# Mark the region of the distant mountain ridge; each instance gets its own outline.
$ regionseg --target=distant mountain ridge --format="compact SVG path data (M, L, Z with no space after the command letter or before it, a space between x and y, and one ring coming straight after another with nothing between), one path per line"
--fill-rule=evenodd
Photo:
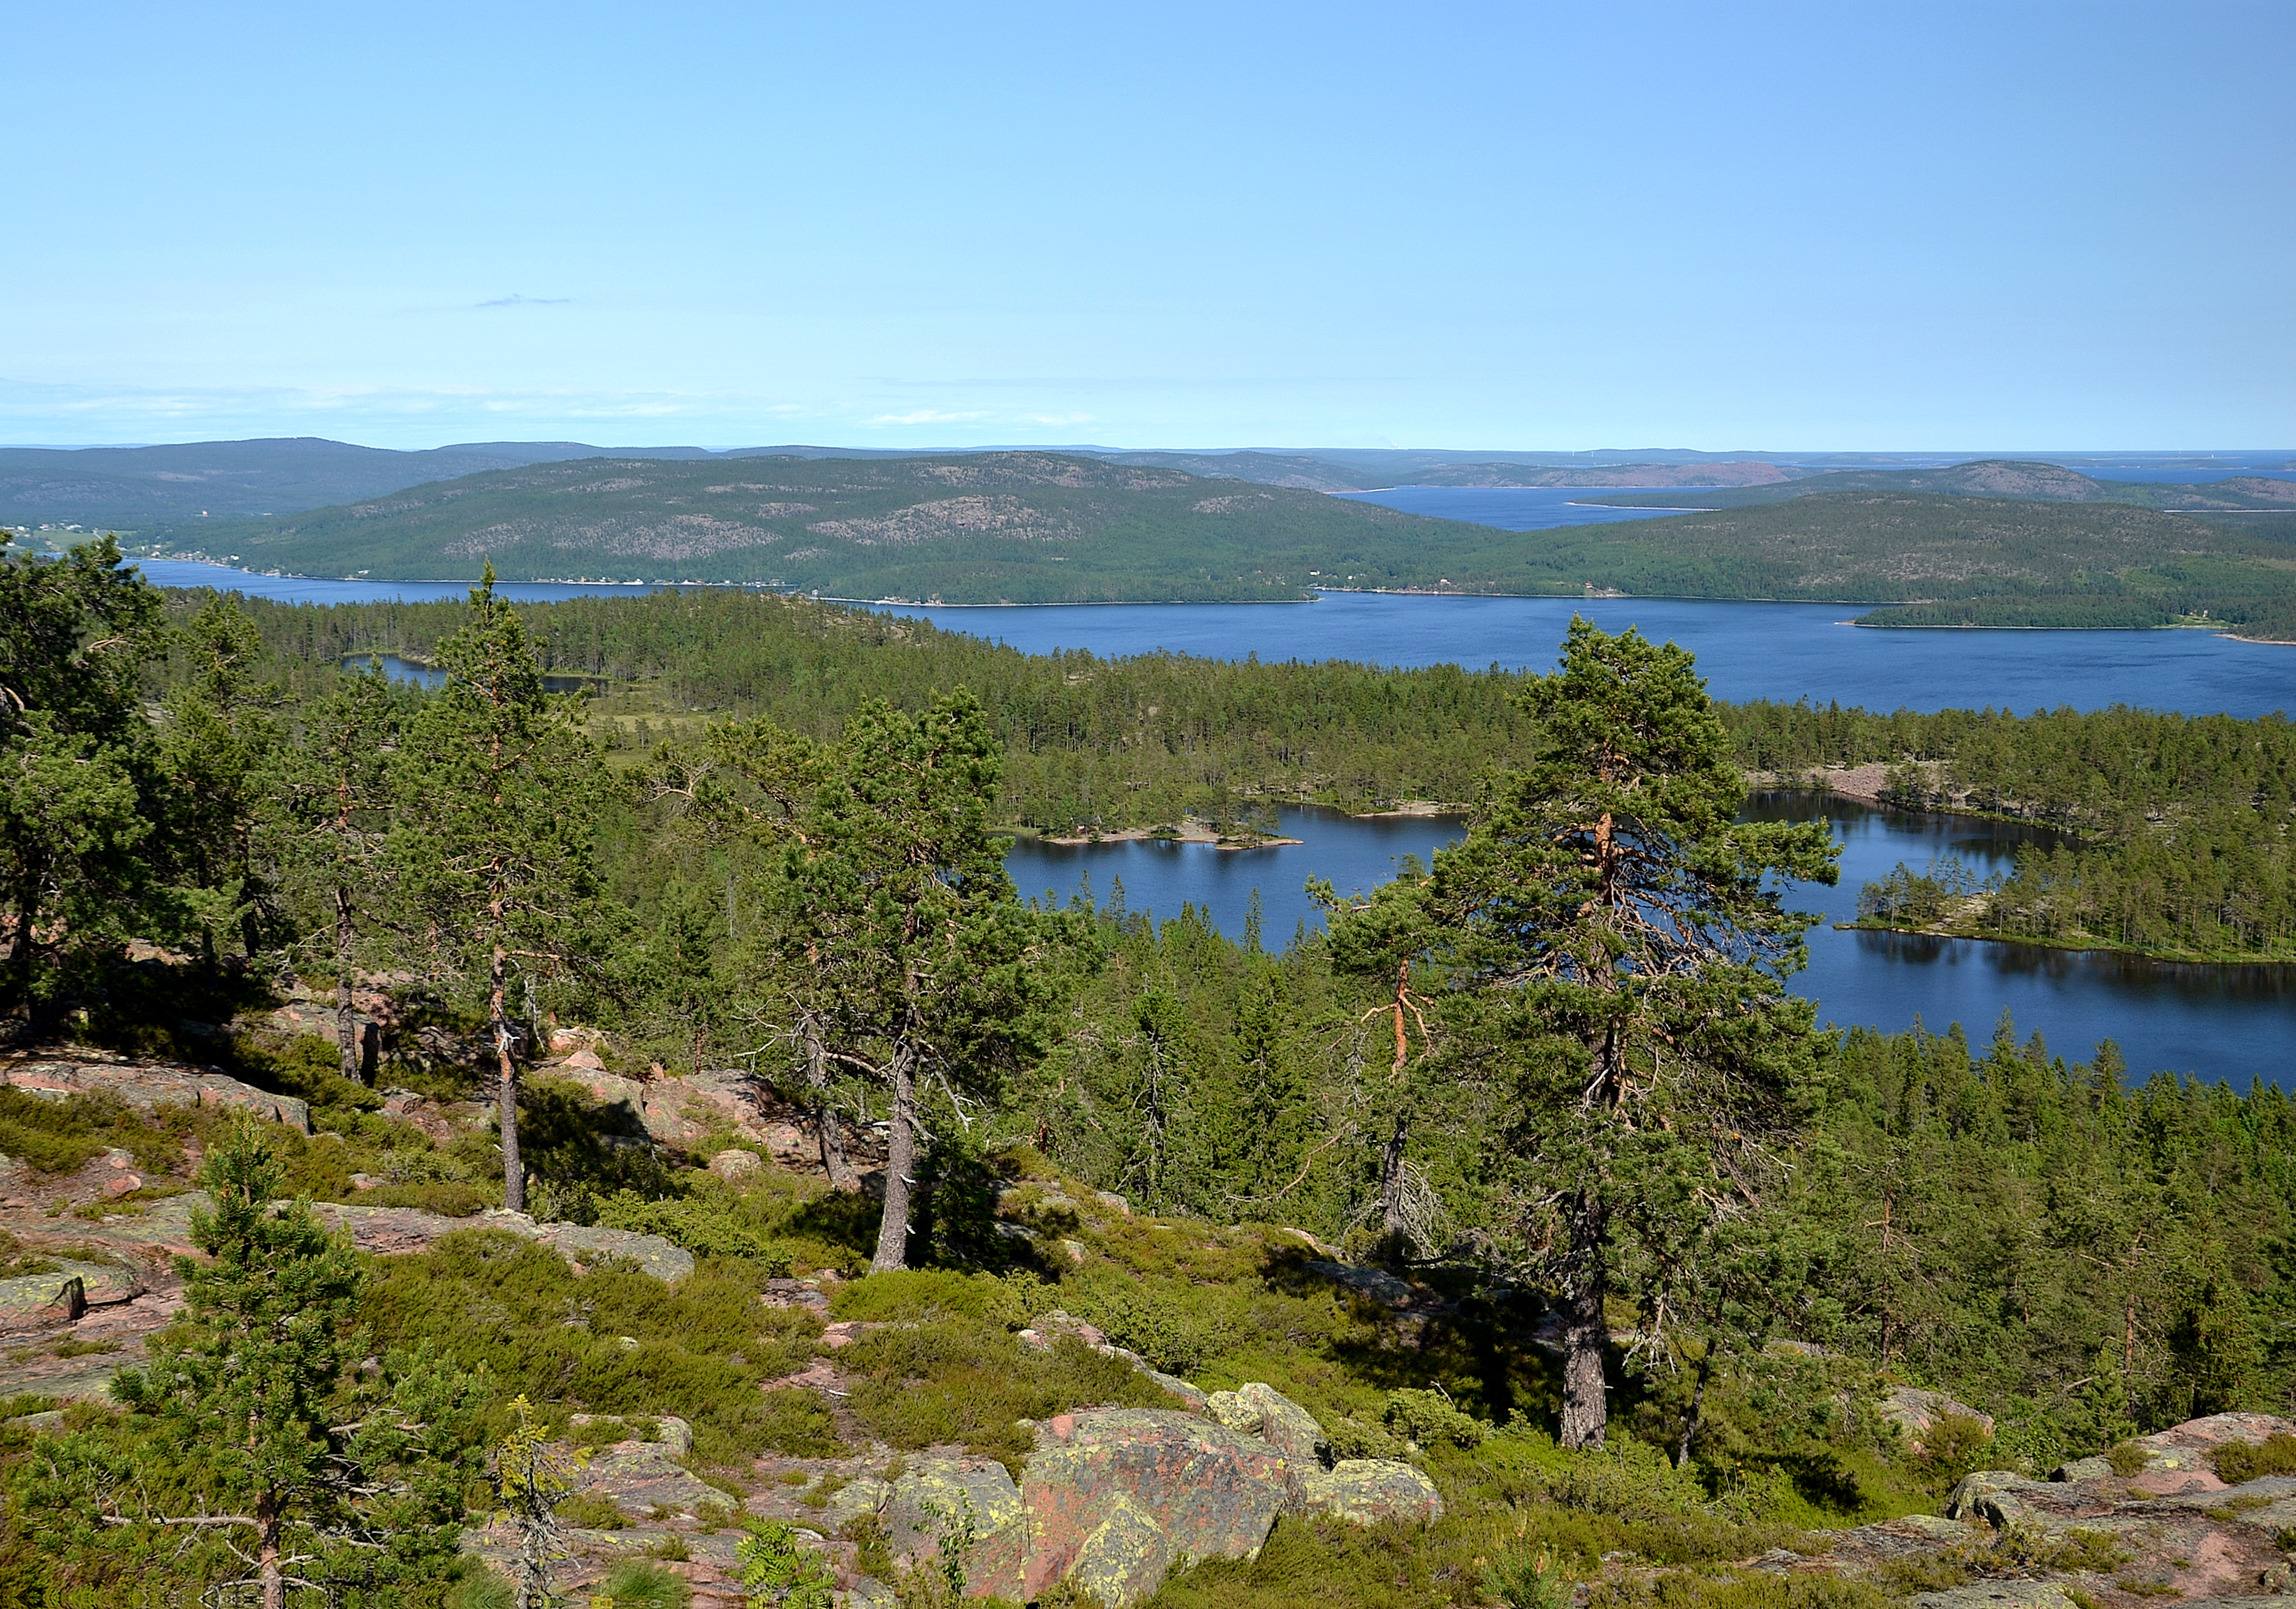
M1405 485L1589 489L1672 488L1660 500L1626 493L1601 502L1722 508L1770 502L1824 491L1923 491L1950 494L2127 502L2150 508L2240 511L2296 507L2282 484L2260 476L2199 486L2116 482L2056 462L2003 458L1950 461L1950 455L1719 453L1652 448L1570 453L1338 448L1157 451L1097 447L979 449L959 453L798 445L715 450L692 446L607 448L573 442L478 442L413 452L373 448L313 437L128 447L0 448L0 525L127 529L145 539L208 540L191 533L226 521L289 517L489 471L578 460L719 462L751 459L859 461L987 455L1023 450L1301 491L1337 494ZM2185 457L2194 468L2285 468L2296 462L2289 453L2249 453Z
M1035 451L890 458L714 456L703 461L587 458L495 470L272 521L237 521L204 529L201 555L300 574L409 579L473 579L488 563L504 580L697 581L763 584L841 597L986 603L1305 599L1330 564L1370 584L1392 584L1402 555L1492 532L1296 488L1202 478L1175 470Z
M2126 482L2096 478L2065 466L2038 461L1983 460L1939 468L1835 471L1769 485L1691 494L1662 499L1667 505L1719 509L1748 507L1825 494L1856 492L1906 492L1960 496L2075 502L2111 502L2162 510L2232 512L2296 510L2296 483L2258 475L2197 484ZM1594 500L1609 506L1657 506L1661 500L1631 494Z

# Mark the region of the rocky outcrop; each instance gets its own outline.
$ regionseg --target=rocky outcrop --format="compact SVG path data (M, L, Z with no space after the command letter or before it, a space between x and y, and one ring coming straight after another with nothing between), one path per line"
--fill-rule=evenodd
M305 1134L311 1132L308 1104L299 1099L258 1090L214 1067L138 1060L92 1047L66 1046L0 1058L0 1082L58 1100L82 1094L106 1094L144 1112L168 1106L219 1107L246 1111L266 1120L286 1123Z
M657 1440L624 1439L591 1453L576 1483L579 1491L611 1500L625 1513L635 1515L675 1515L699 1516L707 1506L730 1510L739 1500L693 1475L683 1463L693 1449L693 1428L682 1418L668 1416L660 1420ZM589 1416L575 1416L577 1429Z
M51 1327L79 1320L91 1309L130 1302L144 1293L144 1282L132 1270L123 1266L72 1260L54 1260L51 1271L0 1280L0 1334Z
M1037 1425L1037 1445L1024 1471L1022 1488L1029 1535L1029 1553L1020 1580L983 1583L986 1589L1026 1601L1065 1580L1111 1605L1131 1605L1152 1594L1179 1559L1244 1558L1257 1554L1276 1517L1293 1503L1290 1466L1273 1446L1177 1410L1103 1409L1056 1417Z
M1754 1561L1757 1568L1859 1577L1906 1564L1948 1583L1910 1599L1920 1609L2067 1609L2070 1605L2128 1605L2155 1597L2243 1609L2294 1609L2283 1541L2296 1532L2296 1476L2271 1476L2227 1489L2210 1467L2210 1454L2229 1441L2258 1442L2291 1428L2285 1421L2261 1415L2221 1415L2192 1421L2138 1440L2147 1466L2122 1477L2104 1458L2077 1459L2047 1482L2005 1471L1980 1471L1965 1477L1950 1495L1945 1518L1916 1515L1845 1531L1811 1533L1806 1546Z
M1024 1578L1029 1555L1029 1524L1021 1491L1004 1466L992 1459L922 1457L907 1459L900 1474L891 1481L865 1475L848 1482L832 1496L824 1511L824 1523L838 1531L864 1515L873 1515L883 1525L888 1547L894 1552L918 1560L936 1557L944 1540L969 1524L974 1540L968 1572L968 1589L976 1595L1004 1590Z
M1903 1385L1892 1387L1883 1393L1879 1410L1882 1417L1900 1428L1908 1447L1917 1453L1923 1450L1924 1438L1938 1425L1949 1418L1965 1419L1980 1425L1988 1440L1996 1433L1993 1417L1939 1393Z

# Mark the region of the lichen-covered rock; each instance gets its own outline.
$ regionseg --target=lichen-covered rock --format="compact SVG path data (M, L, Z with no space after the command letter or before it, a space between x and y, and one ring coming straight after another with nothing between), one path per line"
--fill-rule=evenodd
M531 1238L557 1251L573 1263L587 1264L607 1256L635 1262L641 1270L670 1284L690 1276L696 1267L693 1254L661 1237L611 1229L554 1223L533 1226ZM489 1223L513 1215L489 1213L485 1216Z
M729 1148L718 1152L710 1157L709 1165L711 1172L727 1181L735 1181L760 1172L764 1164L754 1152L735 1148Z
M1193 1411L1204 1412L1208 1405L1207 1394L1192 1384L1178 1377L1150 1368L1143 1370L1149 1378L1169 1394L1181 1400Z
M308 1104L300 1099L258 1090L210 1066L139 1061L91 1047L72 1046L0 1058L0 1082L56 1099L86 1093L102 1093L144 1112L169 1106L235 1108L291 1126L303 1134L311 1133Z
M2074 1483L2111 1478L2113 1472L2109 1459L2102 1456L2091 1456L2068 1461L2052 1472L2051 1478L2054 1482Z
M975 1587L1024 1600L1035 1598L1065 1578L1116 1609L1151 1596L1177 1560L1247 1557L1255 1554L1289 1501L1293 1482L1289 1464L1272 1446L1177 1410L1101 1409L1056 1417L1037 1425L1037 1448L1025 1467L1022 1482L1030 1547L1021 1580L984 1582Z
M968 1572L968 1589L975 1596L1004 1590L1021 1578L1028 1552L1028 1529L1021 1491L1002 1464L986 1458L910 1458L899 1477L888 1484L880 1512L893 1552L916 1561L937 1556L943 1535L970 1519L975 1542Z
M1947 1501L1946 1515L1954 1520L1980 1519L1999 1528L2031 1516L2030 1499L2037 1498L2046 1502L2053 1495L2050 1484L2007 1471L1977 1471L1964 1477L1956 1487Z
M696 1515L706 1503L731 1509L737 1500L699 1479L679 1463L673 1445L661 1442L625 1441L594 1452L578 1478L578 1490L609 1498L627 1513L642 1517L657 1510Z
M1988 1581L1956 1589L1917 1594L1909 1600L1915 1609L2078 1609L2074 1601L2061 1584L2052 1581L2005 1580Z
M87 1310L131 1301L146 1289L142 1278L124 1266L61 1258L52 1271L0 1280L0 1332L34 1328L78 1320Z
M1263 1422L1261 1414L1241 1401L1239 1393L1229 1391L1214 1391L1208 1395L1204 1410L1215 1423L1241 1435L1259 1436Z
M1319 1467L1328 1460L1329 1440L1322 1425L1308 1412L1264 1383L1251 1382L1241 1386L1235 1394L1240 1405L1260 1420L1258 1433L1301 1468Z
M1408 1464L1381 1459L1344 1459L1329 1470L1311 1469L1301 1481L1301 1504L1307 1511L1368 1525L1398 1519L1430 1523L1442 1516L1443 1502L1431 1479Z
M1947 1417L1958 1417L1976 1422L1989 1439L1996 1432L1994 1418L1939 1392L1898 1385L1884 1393L1879 1409L1882 1417L1901 1428L1908 1446L1918 1452L1931 1429Z
M2224 1486L2213 1469L2213 1454L2218 1447L2233 1442L2259 1443L2278 1433L2296 1433L2296 1425L2278 1417L2257 1413L2225 1413L2201 1417L2136 1439L2133 1444L2145 1452L2145 1465L2129 1482L2137 1490L2158 1496L2219 1491Z

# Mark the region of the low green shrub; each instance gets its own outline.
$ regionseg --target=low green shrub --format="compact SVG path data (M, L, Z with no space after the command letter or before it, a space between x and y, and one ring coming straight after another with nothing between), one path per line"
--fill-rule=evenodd
M35 1172L52 1175L72 1172L114 1147L130 1151L144 1171L164 1172L184 1162L183 1138L196 1128L196 1115L188 1108L168 1109L147 1116L108 1094L89 1093L54 1101L12 1086L0 1085L0 1153L25 1161Z
M594 1220L602 1227L660 1236L695 1254L745 1259L773 1277L786 1276L791 1265L791 1249L746 1220L737 1203L726 1196L709 1195L649 1199L626 1188L599 1201Z
M1493 1427L1458 1409L1447 1396L1438 1391L1402 1388L1389 1393L1382 1413L1385 1425L1393 1435L1425 1447L1446 1442L1463 1448L1480 1447Z
M1008 1328L1019 1328L1029 1321L1022 1287L988 1274L937 1270L908 1270L873 1274L864 1279L840 1283L831 1291L832 1316L840 1320L905 1323L961 1318Z
M2260 1443L2228 1442L2217 1447L2211 1460L2218 1476L2231 1486L2268 1475L2296 1474L2296 1435L2283 1432L2275 1433Z
M1001 1327L973 1318L952 1317L873 1330L841 1351L839 1363L856 1380L848 1406L863 1425L896 1449L914 1450L941 1443L962 1443L975 1454L998 1458L1014 1467L1033 1449L1032 1434L1015 1421L1038 1419L1086 1406L1168 1407L1171 1399L1123 1360L1106 1357L1068 1337L1043 1352L1023 1347Z
M1128 1277L1118 1269L1102 1269L1063 1282L1059 1292L1064 1307L1098 1327L1112 1343L1136 1352L1159 1369L1185 1376L1194 1374L1210 1359L1235 1346L1246 1328L1235 1286L1202 1286L1169 1278Z
M691 1589L682 1578L652 1560L625 1559L615 1564L593 1592L592 1602L603 1597L614 1609L686 1609L691 1602Z
M472 1218L501 1202L502 1193L499 1183L490 1189L467 1180L444 1180L417 1183L382 1185L352 1194L349 1199L357 1205L420 1209L449 1218Z
M559 1518L567 1524L586 1529L613 1531L623 1529L628 1524L627 1516L606 1496L590 1492L578 1492L566 1499L556 1510Z

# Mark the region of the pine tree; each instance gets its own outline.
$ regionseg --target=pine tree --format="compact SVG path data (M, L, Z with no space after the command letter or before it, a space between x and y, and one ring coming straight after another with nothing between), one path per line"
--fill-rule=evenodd
M353 1322L365 1279L357 1252L317 1220L307 1201L279 1203L285 1170L259 1125L250 1120L233 1127L209 1153L198 1178L214 1203L193 1214L192 1240L207 1259L179 1258L185 1301L179 1324L153 1341L149 1366L122 1372L113 1389L127 1415L66 1439L55 1459L53 1491L64 1526L80 1525L84 1546L135 1545L139 1533L184 1532L218 1540L249 1570L266 1609L282 1609L289 1589L348 1578L378 1585L435 1574L453 1558L464 1482L477 1468L469 1442L484 1383L433 1356L393 1356L372 1379L359 1372L368 1339Z
M8 926L4 989L13 1001L29 1001L37 991L35 960L44 930L59 948L118 940L134 930L152 885L149 840L163 795L141 708L139 674L163 636L159 594L122 559L111 537L81 545L60 560L19 556L0 532L0 894Z
M282 878L318 914L319 928L310 947L324 954L333 975L340 1073L354 1082L363 1075L352 989L363 953L378 935L387 890L383 857L393 801L391 764L398 744L400 722L394 698L378 666L372 666L301 710L300 742L283 747L266 796L263 832Z
M790 942L812 961L802 985L807 1012L823 1035L824 1053L888 1094L891 1118L883 1213L873 1266L880 1271L906 1267L914 1191L929 1135L923 1099L936 1088L961 1122L968 1102L992 1092L1001 1076L1040 1050L1044 1008L1061 983L1061 919L1033 912L1016 900L988 815L996 797L1002 751L976 700L960 691L914 717L873 703L849 723L826 778L799 816L786 859Z
M1785 1139L1815 1069L1811 1006L1786 994L1783 980L1803 962L1806 919L1781 909L1774 876L1833 881L1837 852L1824 824L1734 823L1746 790L1688 652L1573 620L1558 672L1527 683L1522 702L1541 730L1534 759L1502 781L1493 803L1458 846L1438 854L1427 902L1432 954L1462 999L1453 1016L1487 1068L1512 1075L1518 1118L1511 1147L1529 1234L1554 1242L1565 1321L1562 1442L1572 1448L1601 1446L1606 1425L1607 1299L1625 1282L1651 1302L1688 1272L1701 1223L1748 1213L1771 1146Z
M409 723L393 782L398 802L388 848L406 935L430 975L483 1009L496 1060L498 1120L508 1208L523 1211L526 1187L518 1139L517 1074L523 1037L512 1023L512 981L554 982L568 978L595 951L598 883L594 837L596 756L569 702L546 696L536 649L517 611L494 594L491 566L470 595L470 619L435 650L447 680Z

